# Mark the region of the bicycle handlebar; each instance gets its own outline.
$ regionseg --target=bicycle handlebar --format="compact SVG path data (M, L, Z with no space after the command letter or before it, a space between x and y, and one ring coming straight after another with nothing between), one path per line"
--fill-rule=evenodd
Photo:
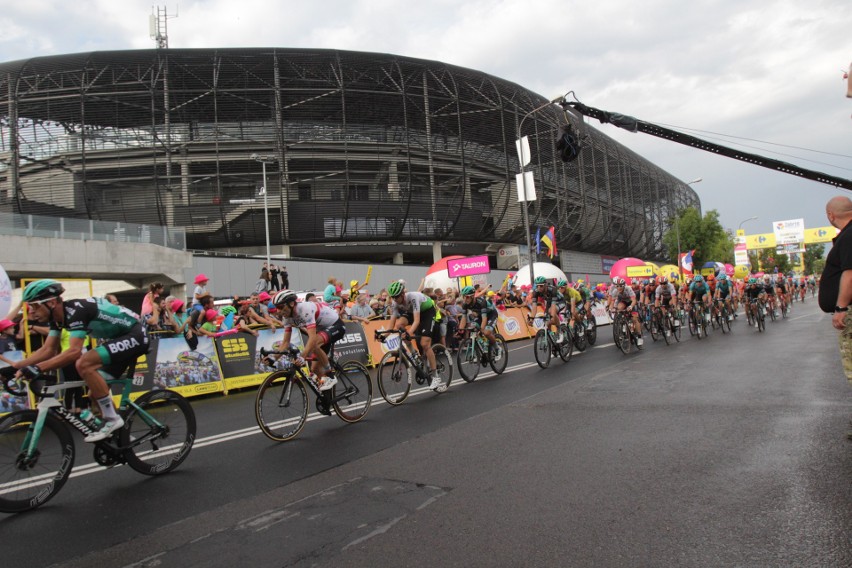
M380 342L384 343L388 335L398 334L402 340L409 340L414 338L404 329L398 330L392 329L394 330L376 330L374 333L374 338Z
M261 356L265 357L269 355L286 355L291 357L295 357L300 355L300 351L296 348L290 348L283 350L267 350L261 346L260 352Z

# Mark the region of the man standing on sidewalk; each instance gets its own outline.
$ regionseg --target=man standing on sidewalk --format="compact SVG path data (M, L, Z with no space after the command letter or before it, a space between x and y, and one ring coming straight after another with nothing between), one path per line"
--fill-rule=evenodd
M844 196L831 198L826 206L826 214L830 223L841 231L833 240L833 245L827 256L819 290L819 306L825 313L833 313L832 325L840 331L839 341L841 358L847 380L852 386L852 313L849 308L852 303L852 222L852 200ZM852 430L846 435L852 440Z

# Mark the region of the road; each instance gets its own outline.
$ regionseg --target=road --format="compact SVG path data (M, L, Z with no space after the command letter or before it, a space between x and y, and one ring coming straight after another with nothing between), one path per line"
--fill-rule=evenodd
M761 334L740 319L729 336L716 332L702 341L687 337L670 347L646 337L646 350L624 356L612 346L609 328L602 328L598 347L541 371L533 361L529 342L512 343L507 373L468 384L456 379L447 394L421 390L398 408L376 402L363 422L350 426L331 416L310 421L298 439L278 445L259 434L253 416L254 391L192 400L198 419L199 441L181 469L160 478L146 478L123 466L106 471L84 466L89 449L78 439L78 468L61 493L41 509L22 515L0 515L0 539L6 566L376 566L381 565L432 566L852 566L852 443L845 437L852 414L852 392L844 379L829 318L811 300Z

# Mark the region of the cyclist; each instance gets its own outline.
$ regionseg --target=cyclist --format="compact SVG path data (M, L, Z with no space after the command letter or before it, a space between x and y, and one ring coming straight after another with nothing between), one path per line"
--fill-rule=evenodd
M744 289L744 294L745 310L751 312L752 316L751 320L756 326L757 322L758 299L765 297L765 290L762 284L754 277L750 277Z
M791 278L789 283L783 274L777 277L776 282L776 292L781 306L782 312L786 304L788 309L792 308L792 299L791 292L793 286L797 284L795 280Z
M607 309L612 313L614 305L620 311L628 311L632 317L633 333L637 338L637 346L643 346L642 329L639 319L638 311L636 310L637 304L637 297L635 292L632 287L626 286L625 278L615 277L613 280L613 284L610 288Z
M727 317L728 321L733 321L733 311L731 303L732 289L731 283L726 274L720 274L717 281L715 296L716 299L722 299L725 303L728 309L728 315Z
M422 352L425 356L429 366L429 371L432 377L430 388L439 392L446 388L437 370L436 360L432 347L436 307L433 300L420 292L406 292L404 284L398 280L390 284L387 288L388 295L392 297L392 312L389 327L393 329L402 329L408 327L407 332L417 339Z
M769 275L765 274L763 278L763 287L766 294L768 309L772 310L776 318L777 317L776 304L776 292L774 284L773 284Z
M582 324L582 319L578 310L577 306L582 305L583 301L582 295L564 279L560 279L557 283L558 295L562 298L561 302L561 306L558 306L559 311L570 311L570 315L573 320Z
M327 305L308 301L299 302L296 292L289 290L283 290L275 294L273 301L284 325L284 336L281 345L290 346L292 328L297 327L304 330L308 338L302 354L305 358L314 357L311 366L311 379L315 381L320 391L330 390L337 382L336 378L328 375L331 369L328 354L332 345L345 335L345 327L336 310Z
M148 353L149 339L138 315L121 306L113 304L103 298L95 298L63 300L62 295L65 291L61 283L50 279L40 279L28 284L23 293L23 301L27 303L29 316L32 320L50 323L50 332L43 345L29 357L12 365L29 378L76 363L76 368L88 387L90 398L97 401L104 419L103 427L85 438L85 442L97 442L105 439L124 426L124 421L116 412L106 380L118 377L141 356ZM82 352L87 335L102 340L95 349ZM60 338L63 328L70 333L69 347L60 353Z
M660 276L658 279L658 285L654 293L655 299L655 306L662 309L663 317L666 317L668 307L672 308L672 313L676 315L677 297L677 292L674 285L668 281L667 276ZM681 326L679 317L673 317L672 322L675 327Z
M591 311L591 305L592 293L582 280L579 280L575 283L574 288L580 295L580 300L578 300L578 310L581 322L585 324L584 319L591 319L592 316Z
M480 324L484 336L488 339L489 345L488 353L490 354L496 339L494 332L499 313L497 309L490 299L486 296L475 296L475 290L473 286L466 286L461 289L463 314L460 320L458 334L461 335L467 327L468 321L468 317L475 317L477 322Z
M528 303L532 314L535 315L535 305L541 305L544 311L550 315L550 330L557 343L561 343L564 339L558 330L559 318L558 319L557 290L552 284L548 284L546 278L542 276L535 277L535 288L528 298Z
M694 298L698 301L702 301L707 306L709 306L710 300L710 291L709 287L701 275L696 275L689 287L687 302L692 302Z

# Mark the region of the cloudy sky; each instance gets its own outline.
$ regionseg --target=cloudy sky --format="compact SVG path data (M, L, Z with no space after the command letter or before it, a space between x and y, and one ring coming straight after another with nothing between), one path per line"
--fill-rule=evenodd
M170 14L179 14L168 22L169 47L307 47L373 51L442 61L483 71L517 83L551 99L572 89L584 104L683 130L715 142L845 178L852 178L852 99L847 98L842 73L852 61L852 7L849 0L644 0L486 0L405 2L388 0L321 0L313 2L282 0L205 0L163 4ZM703 178L694 186L705 210L718 209L724 226L735 230L745 218L760 217L743 225L748 233L771 232L773 221L804 217L807 228L826 225L824 203L842 190L640 134L633 134L593 122L596 127L684 181ZM132 0L20 1L0 0L0 61L82 51L153 48L147 25L153 2Z

